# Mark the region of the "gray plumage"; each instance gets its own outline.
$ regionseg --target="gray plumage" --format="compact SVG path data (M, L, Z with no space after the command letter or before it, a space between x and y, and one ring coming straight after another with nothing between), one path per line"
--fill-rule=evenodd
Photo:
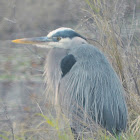
M118 134L126 129L127 121L127 110L126 103L124 97L124 90L119 79L117 75L108 61L104 55L95 47L87 43L86 39L77 33L73 30L68 28L60 28L51 32L45 37L22 39L15 40L12 42L19 43L34 44L38 46L50 48L50 50L47 56L44 75L45 75L45 81L47 84L47 97L53 95L55 105L59 104L63 112L70 120L70 125L78 132L82 132L85 128L80 121L76 121L76 117L88 124L92 124L92 119L97 124L101 125L113 134L117 133Z
M99 124L100 124L113 134L113 132L117 133L122 132L120 131L125 130L127 122L127 112L126 105L123 94L124 92L123 88L116 74L105 57L98 49L93 46L86 44L81 45L83 46L79 46L75 49L66 51L62 49L52 49L49 54L47 58L46 71L48 85L51 85L54 93L57 86L59 85L59 92L57 96L61 103L61 107L68 111L67 116L76 115L72 112L77 112L78 108L82 107L85 112L93 119ZM72 54L76 58L76 62L67 74L63 77L61 77L61 73L60 64L64 56L69 54ZM56 79L60 79L57 82ZM79 106L76 108L76 104ZM77 128L79 126L73 126ZM72 124L76 124L72 122ZM88 118L83 118L86 119ZM81 131L83 130L78 130Z

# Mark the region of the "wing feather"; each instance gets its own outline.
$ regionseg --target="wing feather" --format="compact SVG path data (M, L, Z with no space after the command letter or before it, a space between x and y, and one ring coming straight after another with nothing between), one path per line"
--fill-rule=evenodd
M77 54L72 54L79 57L75 58L78 60L75 64L71 69L70 73L68 73L65 77L61 79L59 93L60 91L59 96L61 101L61 105L67 110L68 114L66 115L70 116L77 115L84 120L86 120L89 118L94 119L96 123L97 123L103 126L112 133L117 131L118 132L119 132L126 128L127 116L127 112L126 105L124 97L124 91L120 82L119 79L114 71L103 54L96 49L92 48L89 47L89 52L84 48L83 50L79 50ZM87 56L85 55L87 54L91 54L92 52L92 55L88 55L88 58L84 57L82 60L82 56ZM82 114L80 110L82 108L83 112ZM78 56L80 51L81 56ZM81 113L76 113L78 112L78 110ZM80 114L81 116L78 115ZM85 114L87 115L82 115Z

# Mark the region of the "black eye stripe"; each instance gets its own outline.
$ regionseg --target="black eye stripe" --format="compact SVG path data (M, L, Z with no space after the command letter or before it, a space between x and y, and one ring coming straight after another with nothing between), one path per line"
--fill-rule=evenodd
M67 38L71 38L72 39L74 37L80 37L86 40L86 38L85 38L79 34L71 30L63 30L65 31L60 31L53 35L52 37L58 37Z

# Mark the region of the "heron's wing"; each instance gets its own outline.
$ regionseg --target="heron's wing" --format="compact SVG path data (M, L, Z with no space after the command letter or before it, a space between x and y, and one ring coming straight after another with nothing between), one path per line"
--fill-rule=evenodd
M74 52L73 54L76 59L76 62L68 73L62 78L60 82L59 95L62 106L72 113L72 114L79 110L79 107L83 108L83 109L86 113L87 114L98 123L105 127L108 130L113 133L113 128L116 133L116 129L118 131L125 129L127 120L127 111L125 101L123 96L123 92L124 92L119 80L116 74L106 59L103 54L96 49L93 49L87 46L86 47L78 50L78 52Z

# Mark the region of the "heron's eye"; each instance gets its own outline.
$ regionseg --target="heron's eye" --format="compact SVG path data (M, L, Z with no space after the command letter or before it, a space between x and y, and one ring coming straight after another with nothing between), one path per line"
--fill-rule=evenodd
M61 37L57 37L57 41L60 41L61 39Z

